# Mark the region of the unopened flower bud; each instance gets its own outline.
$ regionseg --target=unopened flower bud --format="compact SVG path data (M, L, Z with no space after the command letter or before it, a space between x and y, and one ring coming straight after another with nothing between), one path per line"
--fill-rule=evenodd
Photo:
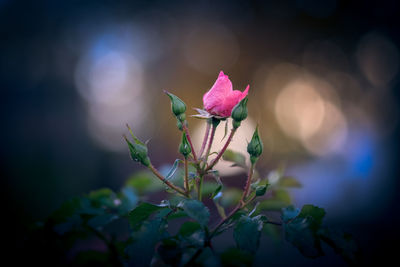
M257 126L250 142L247 147L247 151L250 155L250 160L252 164L255 164L259 157L262 153L263 149L263 144L259 136L258 131L258 126Z
M179 152L186 158L192 152L191 149L190 145L188 141L185 133L182 133L182 138L181 143L179 147Z
M248 99L249 98L245 97L233 108L231 116L234 121L240 122L247 118L248 112L247 107L247 103Z
M150 164L150 160L148 156L148 151L147 146L134 136L131 130L128 125L128 128L134 141L134 143L130 142L124 135L124 137L128 145L131 157L133 161L139 162L145 166L148 167Z
M165 90L163 91L170 97L171 101L171 106L173 114L177 117L185 113L186 109L186 106L184 102L178 97L173 94L170 93ZM178 119L182 120L181 118Z

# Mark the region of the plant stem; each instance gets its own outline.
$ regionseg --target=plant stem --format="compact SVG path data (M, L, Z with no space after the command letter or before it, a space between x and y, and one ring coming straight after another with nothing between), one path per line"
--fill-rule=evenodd
M211 126L211 122L207 121L206 131L204 136L203 141L199 155L200 159L202 155L206 146L209 134L209 133Z
M250 167L247 179L243 193L242 197L240 201L242 203L244 203L245 198L247 197L249 193L250 187L251 182L254 171L255 164L251 164L251 167Z
M242 204L240 203L238 203L238 205L224 218L219 221L219 222L212 231L210 235L210 239L214 236L219 228L227 221L238 211L242 208Z
M148 168L163 182L167 185L172 189L181 194L187 197L188 197L187 191L186 193L182 188L181 188L173 184L167 180L158 172L152 164L150 164Z
M201 201L202 201L202 187L203 183L204 175L201 175L199 179L198 194L198 200Z
M188 173L188 161L186 156L184 159L184 187L186 194L189 194L189 190Z
M217 126L213 124L210 137L207 150L205 156L205 163L207 163L207 160L210 153L211 149L215 134Z
M250 200L251 201L246 202L244 201L247 196L249 192L250 186L251 181L254 170L254 168L255 164L252 164L250 169L249 172L246 183L241 199L237 205L226 217L226 218L221 219L214 229L211 234L211 237L215 235L216 231L227 221L238 211L242 208L244 207L252 201L255 197Z
M224 152L225 152L231 141L237 129L236 128L232 128L231 132L224 146L218 154L217 156L210 164L205 170L205 172L206 172L214 167L222 156Z
M189 132L187 127L184 122L183 125L183 129L186 135L186 137L189 143L191 148L194 161L197 162L197 157L195 152L194 147L191 140Z

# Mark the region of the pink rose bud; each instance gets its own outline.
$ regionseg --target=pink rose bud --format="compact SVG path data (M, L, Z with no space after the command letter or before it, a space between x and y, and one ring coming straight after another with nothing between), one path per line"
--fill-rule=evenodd
M237 90L233 90L232 84L228 76L221 71L216 81L212 87L208 92L204 94L203 99L204 109L211 114L214 115L226 118L231 116L232 108L237 104L244 98L247 96L249 88L249 84L243 92Z

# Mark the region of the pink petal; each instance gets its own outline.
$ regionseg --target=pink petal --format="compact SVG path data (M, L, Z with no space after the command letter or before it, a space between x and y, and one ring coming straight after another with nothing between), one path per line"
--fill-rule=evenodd
M203 101L204 107L209 113L223 117L230 117L233 107L245 97L247 96L249 89L249 84L243 92L237 90L233 91L231 82L228 76L221 71L219 74L218 78L211 89L203 96Z

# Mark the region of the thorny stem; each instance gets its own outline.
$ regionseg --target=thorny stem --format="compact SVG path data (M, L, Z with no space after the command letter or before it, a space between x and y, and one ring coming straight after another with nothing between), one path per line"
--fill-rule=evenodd
M186 192L181 188L177 186L176 186L164 178L155 168L151 163L148 168L163 182L167 185L172 189L181 194L185 196L188 196L188 193Z
M218 154L217 156L210 164L205 170L205 172L206 172L214 167L222 156L226 150L230 143L237 129L233 128L232 128L231 132L224 146Z
M183 125L183 129L186 135L186 137L189 143L191 148L194 161L197 162L197 157L195 152L194 147L192 143L188 129L186 125L184 124L186 123L182 123Z
M211 123L207 121L206 131L204 137L203 141L199 155L200 159L202 155L206 146L209 134Z
M188 161L186 157L184 159L184 187L186 194L189 194L189 190L188 175Z

